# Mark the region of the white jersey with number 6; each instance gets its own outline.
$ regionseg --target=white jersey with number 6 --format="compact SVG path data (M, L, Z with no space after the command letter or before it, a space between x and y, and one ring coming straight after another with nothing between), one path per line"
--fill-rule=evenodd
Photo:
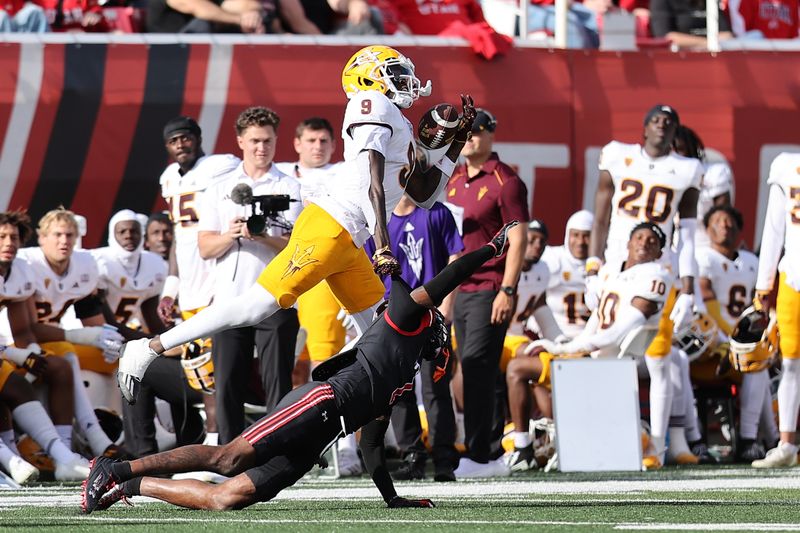
M614 323L618 315L625 309L631 307L634 298L639 297L657 303L660 310L647 319L645 327L657 328L661 317L662 311L672 285L673 276L669 271L657 262L644 263L622 270L624 263L616 262L604 265L598 274L600 278L602 289L598 307L596 311L598 315L598 329L606 329ZM612 346L600 351L597 357L617 357L619 346Z
M667 236L673 235L673 221L684 193L689 188L700 189L704 168L699 160L671 153L662 157L650 158L640 144L625 144L613 141L603 148L598 169L610 172L614 186L614 194L612 198L611 215L605 258L608 263L623 260L627 255L627 245L632 229L642 221L658 224Z
M696 254L699 270L699 277L709 279L716 298L720 305L722 316L729 325L734 326L742 312L748 307L753 298L758 268L758 258L752 253L745 250L739 250L736 258L732 261L722 254L711 248L700 248Z
M383 183L387 221L404 193L402 182L407 174L412 173L416 160L413 127L398 108L383 93L376 91L362 91L352 96L347 104L342 131L344 143L344 161L337 169L334 184L327 188L328 194L309 198L326 211L350 233L356 245L360 247L375 230L376 218L369 196L370 180L369 164L357 158L362 151L375 150L385 157Z
M160 293L167 274L167 266L161 256L148 251L142 251L136 268L132 272L127 270L115 255L112 249L105 247L91 251L96 260L100 276L98 284L98 288L105 291L105 300L119 323L126 324L136 318L144 327L144 323L141 313L141 304L150 298L157 297Z
M199 254L197 240L200 200L204 191L216 180L223 177L236 168L240 162L239 158L229 154L223 155L210 155L199 158L191 170L181 176L179 163L172 163L165 169L160 178L162 194L169 206L170 217L174 225L174 242L180 282L179 291L179 303L182 310L192 310L208 305L213 295L214 284L212 275L214 262L202 259Z

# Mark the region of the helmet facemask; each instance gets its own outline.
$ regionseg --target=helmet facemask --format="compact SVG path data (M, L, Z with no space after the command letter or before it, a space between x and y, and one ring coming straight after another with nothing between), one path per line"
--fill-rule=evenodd
M420 97L422 88L420 80L415 76L413 63L409 60L401 56L400 58L391 58L375 66L375 77L381 79L387 88L386 95L392 102L402 108L408 108Z

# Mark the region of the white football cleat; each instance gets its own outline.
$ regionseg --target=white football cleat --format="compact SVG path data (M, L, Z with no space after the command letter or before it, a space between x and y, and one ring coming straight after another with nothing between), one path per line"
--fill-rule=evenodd
M354 450L348 449L340 449L338 452L338 464L340 477L348 477L359 476L364 472L358 454Z
M466 478L508 477L511 473L509 467L502 457L484 464L476 462L466 457L461 457L458 468L453 472L457 479Z
M119 366L117 376L118 385L125 400L130 404L134 404L138 395L139 385L147 369L154 359L160 356L149 347L150 338L132 340L123 346L122 355L119 361Z
M88 477L90 470L89 461L78 455L76 453L71 461L64 463L56 463L55 473L54 473L56 481L82 481Z
M770 468L791 467L796 466L798 462L797 457L798 451L798 447L792 444L780 442L778 446L768 451L764 459L756 460L751 463L752 467L757 468Z
M18 456L12 456L9 462L9 473L11 476L18 484L23 485L37 480L40 472L37 468L20 457Z

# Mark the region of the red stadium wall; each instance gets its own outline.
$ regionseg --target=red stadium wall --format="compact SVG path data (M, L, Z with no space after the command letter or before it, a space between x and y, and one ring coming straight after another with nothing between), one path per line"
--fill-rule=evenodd
M206 152L237 152L232 123L244 107L261 103L273 108L283 116L277 160L294 159L290 140L296 123L309 116L324 116L339 126L345 101L340 86L341 67L357 46L337 45L86 44L2 43L0 53L0 207L27 207L35 218L57 205L68 206L90 219L85 246L99 245L109 216L125 206L144 213L160 206L158 177L166 162L160 132L165 120L182 113L197 116L204 130ZM557 241L567 215L584 205L591 206L598 149L611 139L633 142L640 140L644 112L655 103L667 103L679 109L682 122L698 131L707 145L729 160L736 178L736 203L753 222L765 200L763 185L769 164L776 152L800 143L800 92L800 52L729 52L724 54L612 53L517 48L499 61L486 62L475 57L467 47L402 46L402 50L415 61L420 78L433 80L434 94L427 102L449 101L457 104L459 93L469 93L498 117L497 143L502 157L515 164L531 189L533 213L550 223ZM414 122L427 105L412 108L409 116ZM745 234L752 243L757 223L749 223Z

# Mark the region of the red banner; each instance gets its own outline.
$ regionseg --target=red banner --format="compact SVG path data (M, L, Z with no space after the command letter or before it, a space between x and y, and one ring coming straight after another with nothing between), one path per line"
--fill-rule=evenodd
M267 105L282 116L277 160L294 160L291 140L295 124L309 116L324 116L338 128L346 101L340 85L341 67L358 47L349 45L141 44L57 44L25 43L0 46L0 208L27 207L35 218L57 205L70 206L90 220L85 246L99 245L111 213L125 207L148 213L159 204L158 176L167 163L160 132L165 121L178 114L191 114L201 123L206 152L238 152L233 126L238 113L249 105ZM619 53L518 48L492 63L478 59L467 47L413 46L401 48L415 63L421 80L432 79L434 94L408 111L413 123L429 105L441 101L458 102L460 93L468 93L498 117L497 149L503 159L516 166L530 188L533 213L550 224L558 241L566 218L577 208L592 207L598 150L609 141L637 142L641 139L643 114L655 103L666 103L678 109L682 122L696 130L710 149L730 162L736 179L736 205L745 213L747 238L752 242L766 197L764 185L770 160L782 149L800 149L798 97L800 53L748 52L677 54L662 51Z

